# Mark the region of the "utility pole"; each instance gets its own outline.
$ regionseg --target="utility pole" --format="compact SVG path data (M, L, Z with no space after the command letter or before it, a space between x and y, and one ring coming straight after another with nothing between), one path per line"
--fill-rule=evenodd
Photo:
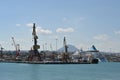
M45 49L47 52L47 43L45 43Z
M44 43L43 45L43 52L44 50Z
M51 43L50 45L50 50L52 51L53 50L52 45Z

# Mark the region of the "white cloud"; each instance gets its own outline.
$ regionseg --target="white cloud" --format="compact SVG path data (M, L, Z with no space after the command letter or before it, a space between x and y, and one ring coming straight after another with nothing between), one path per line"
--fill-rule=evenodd
M74 29L72 28L68 28L64 29L62 28L58 28L56 31L56 32L61 33L67 33L74 32Z
M41 26L37 26L36 28L36 32L39 34L47 35L52 34L52 31L47 29L43 29ZM28 27L33 27L33 23L29 23L25 25ZM32 31L32 29L29 30Z
M29 23L25 25L28 27L33 27L33 23Z
M102 34L98 35L92 38L94 39L104 41L105 41L110 37L106 34Z
M20 27L22 25L20 24L16 24L17 27Z
M52 31L47 29L44 29L40 27L37 27L36 32L37 30L37 33L48 35L48 34L52 34Z
M119 31L115 31L113 32L117 35L120 35L120 30Z

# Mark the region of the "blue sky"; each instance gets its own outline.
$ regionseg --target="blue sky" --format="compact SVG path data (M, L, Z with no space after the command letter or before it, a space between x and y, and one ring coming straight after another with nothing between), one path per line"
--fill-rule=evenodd
M38 43L41 47L40 51L41 50L43 50L43 46L46 42L47 44L46 46L48 50L50 50L50 46L49 45L51 44L54 51L56 48L56 38L58 39L57 43L58 47L59 48L63 46L63 38L65 35L67 39L67 43L70 44L75 45L78 49L83 48L83 50L87 50L93 45L94 45L101 51L109 51L120 52L120 48L119 50L120 44L120 4L119 6L120 1L118 0L1 0L0 3L0 44L7 50L14 50L14 46L12 46L12 42L11 37L14 37L17 44L20 44L22 50L28 49L27 50L31 48L33 44L31 31L32 29L32 23L36 23L38 37L39 37Z

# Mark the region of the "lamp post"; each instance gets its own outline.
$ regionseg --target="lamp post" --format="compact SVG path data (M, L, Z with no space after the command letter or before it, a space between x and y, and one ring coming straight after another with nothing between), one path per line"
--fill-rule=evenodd
M58 39L56 37L55 41L56 39L56 52L57 50L57 43Z

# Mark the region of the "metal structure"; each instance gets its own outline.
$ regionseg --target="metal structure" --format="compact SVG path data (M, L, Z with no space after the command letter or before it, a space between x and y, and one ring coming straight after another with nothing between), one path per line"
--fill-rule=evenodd
M35 53L37 53L39 48L41 47L38 45L37 46L37 42L38 36L36 34L36 30L35 23L33 23L33 31L32 36L33 34L34 42L33 49Z
M58 39L56 37L55 41L56 39L56 52L57 50L57 43Z
M65 49L65 53L69 52L68 51L68 47L66 42L66 38L64 36L63 44Z
M63 58L65 62L68 62L69 57L68 52L68 47L66 42L66 38L64 37L63 43L65 52L63 54Z
M38 35L37 37L36 30L35 23L33 23L33 29L32 36L33 34L34 43L33 47L34 55L35 56L39 57L39 61L40 59L40 55L38 51L38 50L40 47L37 43Z
M50 44L50 50L53 51L52 44Z
M2 57L3 53L3 49L4 49L0 43L0 47L1 51L0 52L1 52L0 57Z
M14 37L12 37L13 44L15 48L16 52L16 57L18 57L20 52L20 45L15 43Z

